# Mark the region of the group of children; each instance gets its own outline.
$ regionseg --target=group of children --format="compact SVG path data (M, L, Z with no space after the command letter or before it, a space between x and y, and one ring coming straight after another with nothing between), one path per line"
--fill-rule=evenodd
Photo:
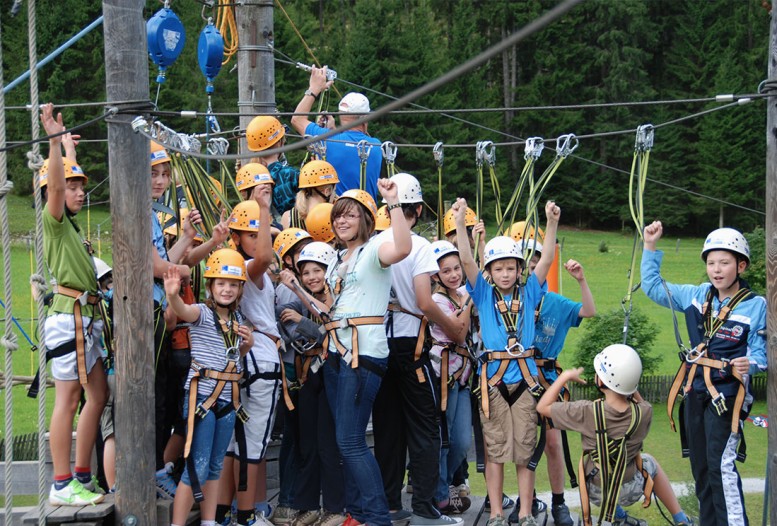
M241 199L204 240L198 232L203 220L194 208L166 235L156 211L151 211L154 269L157 486L160 496L174 499L172 525L183 526L195 501L199 502L202 524L326 526L454 525L470 505L468 485L456 482L474 436L484 463L490 526L534 525L548 508L534 494L535 470L544 451L552 493L550 512L556 525L574 525L564 498L565 461L561 435L567 430L581 433L584 453L579 474L584 521L591 522L589 501L601 506L601 519L617 524L641 524L621 508L656 493L678 526L695 523L679 506L668 480L655 459L640 452L653 412L637 391L642 366L636 351L624 345L607 346L593 361L602 400L569 402L568 381L581 382L582 369L561 372L557 360L568 331L596 312L581 264L571 259L563 266L580 287L580 303L547 290L546 280L554 258L560 207L548 201L544 235L522 232L485 239L485 226L459 198L444 217L445 240L430 242L414 232L425 204L418 178L404 172L375 182L383 207L366 191L352 187L335 196L338 170L322 159L303 165L295 200L274 191L292 168L277 157L264 156L242 166L235 176ZM686 315L692 347L677 376L685 394L682 415L700 507L700 524L747 524L741 485L734 463L743 419L749 408L748 375L765 369L765 301L751 293L739 276L749 264L749 248L740 233L728 228L711 233L702 252L710 282L699 286L666 284L659 276L661 224L656 221L644 230L643 287L650 298ZM112 423L103 363L103 326L110 326L98 283L98 272L74 218L83 203L86 177L75 162L72 140L52 136L49 159L40 176L47 200L44 227L46 260L57 287L44 327L57 393L50 427L54 480L49 499L55 505L100 503L104 496L88 464L98 429ZM277 413L283 422L279 459L280 491L275 509L267 503L265 459ZM258 152L283 143L284 129L273 117L257 117L247 130L248 148ZM168 192L172 174L170 156L154 142L150 152L153 200ZM520 497L511 516L504 513L514 503L503 495L505 462L515 464ZM87 396L78 419L75 473L70 468L71 429L83 387ZM62 121L48 104L42 107L42 121L49 136L63 131ZM412 482L412 510L403 510L401 496L406 469ZM375 454L365 438L371 420ZM295 206L281 210L280 197Z

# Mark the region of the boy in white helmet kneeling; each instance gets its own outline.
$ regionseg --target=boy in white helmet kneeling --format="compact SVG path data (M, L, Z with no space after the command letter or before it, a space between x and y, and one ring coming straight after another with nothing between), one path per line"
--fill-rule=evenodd
M652 456L640 453L652 421L652 407L636 392L642 370L641 358L633 348L622 344L615 344L607 347L594 357L595 381L604 397L594 401L558 402L559 394L569 380L584 384L582 368L564 370L537 403L537 413L552 419L555 429L576 431L581 434L583 454L580 463L580 491L584 525L591 525L590 502L601 506L599 522L606 521L615 525L646 525L647 523L629 516L620 506L631 506L644 495L643 507L648 507L653 493L667 508L672 515L675 525L693 525L693 520L685 514L678 502L667 476ZM602 462L602 457L606 457L608 462Z

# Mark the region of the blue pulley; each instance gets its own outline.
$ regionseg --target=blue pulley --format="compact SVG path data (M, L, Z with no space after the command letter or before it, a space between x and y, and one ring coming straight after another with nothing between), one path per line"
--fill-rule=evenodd
M147 40L149 56L159 68L157 82L162 83L165 79L166 68L175 62L183 50L186 40L184 27L180 19L171 9L164 7L152 16L147 22Z
M198 60L201 70L207 81L206 90L207 93L212 93L214 90L212 82L218 74L222 65L224 54L224 41L222 36L210 20L202 31L200 35L198 47Z

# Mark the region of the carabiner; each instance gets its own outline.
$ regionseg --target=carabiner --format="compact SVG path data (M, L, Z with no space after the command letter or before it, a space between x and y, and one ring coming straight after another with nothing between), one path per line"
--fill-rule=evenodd
M574 134L571 133L569 134L562 135L557 138L556 147L556 151L558 156L562 157L566 157L573 153L575 149L579 146L579 141Z
M652 124L639 125L636 132L635 149L637 151L648 151L652 149L654 141L654 128Z
M687 352L684 360L688 363L695 363L707 353L706 348L701 351L695 348Z
M484 150L484 146L487 141L478 141L476 144L476 165L479 169L483 163L484 153L483 155Z
M439 166L443 166L444 160L443 142L439 141L434 145L433 150L433 155L435 160Z
M396 144L390 141L386 141L381 144L381 148L383 156L387 164L394 164L396 158L397 152L397 148Z
M541 155L544 148L544 139L541 137L531 137L526 139L524 159L528 161L533 158L534 160L539 159Z
M484 158L483 160L488 163L491 167L495 166L496 160L495 151L495 147L492 141L484 141L483 144L482 155L483 153Z
M225 355L228 362L238 362L241 358L239 350L240 341L237 344L225 350Z
M506 345L505 350L511 357L521 357L525 352L525 348L521 343L516 341L513 345ZM513 352L512 349L516 348L520 348L518 352Z
M373 145L365 140L360 140L357 144L357 150L358 154L361 164L366 164L371 150Z
M326 155L326 145L324 141L316 141L307 145L307 150L312 154L323 160ZM302 137L305 139L312 137L311 135L306 134Z

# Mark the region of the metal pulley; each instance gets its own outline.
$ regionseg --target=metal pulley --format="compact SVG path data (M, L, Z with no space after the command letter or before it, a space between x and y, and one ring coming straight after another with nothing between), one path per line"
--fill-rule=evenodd
M198 46L198 60L201 70L207 81L206 92L210 94L214 91L213 81L220 71L224 56L224 39L217 29L213 24L210 18L207 24L200 34Z
M175 62L183 50L186 39L184 26L176 14L167 7L163 7L147 21L147 40L148 52L151 59L159 68L156 82L161 83L165 81L166 69Z

